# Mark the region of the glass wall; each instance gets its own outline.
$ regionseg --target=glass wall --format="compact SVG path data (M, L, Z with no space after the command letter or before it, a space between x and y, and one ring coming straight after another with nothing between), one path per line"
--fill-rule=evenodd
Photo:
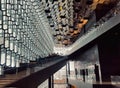
M34 61L39 58L41 57L42 58L51 55L53 52L53 41L51 36L50 38L49 30L49 26L50 28L44 9L44 4L39 0L0 0L0 65L3 67L19 67L20 65L20 63L29 63L31 60ZM44 22L45 20L46 22L46 23Z
M60 69L60 70L55 73L53 79L54 77L54 88L67 88L68 86L67 77L66 73L67 75L66 70L67 72L66 68L67 69L66 65L67 66L66 64L65 66Z
M46 80L37 87L38 88L49 88L48 83L48 79Z

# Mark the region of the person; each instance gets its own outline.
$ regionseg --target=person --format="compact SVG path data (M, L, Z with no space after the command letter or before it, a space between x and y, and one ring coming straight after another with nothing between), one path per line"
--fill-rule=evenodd
M75 73L76 79L78 74L76 67L75 69Z
M85 69L83 69L83 82L85 82Z

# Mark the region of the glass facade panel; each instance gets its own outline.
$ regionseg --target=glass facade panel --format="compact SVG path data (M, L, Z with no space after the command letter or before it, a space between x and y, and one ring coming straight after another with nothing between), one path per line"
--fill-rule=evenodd
M3 65L6 63L6 49L2 48L1 49L1 58L0 56L1 61L0 59L1 63L0 64Z
M46 8L42 7L45 5L42 5L40 0L1 0L0 3L0 42L0 47L3 47L1 48L0 49L1 52L0 57L0 65L2 65L10 67L19 67L20 65L20 63L29 63L31 59L32 60L35 60L39 58L40 57L45 57L52 53L53 46L53 42L49 40L51 40L49 33L43 31L48 31L50 27L49 28L49 24L47 28L46 24L40 24L45 20L46 22L47 17L45 14L44 9ZM49 41L49 44L47 44L47 41ZM44 35L46 36L43 36Z

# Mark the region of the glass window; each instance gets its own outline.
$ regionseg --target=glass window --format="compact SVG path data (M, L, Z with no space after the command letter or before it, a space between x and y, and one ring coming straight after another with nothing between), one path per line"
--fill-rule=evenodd
M15 54L16 53L12 52L11 64L11 67L15 67Z
M0 37L4 37L4 30L0 29Z
M1 49L1 53L0 57L1 55L0 61L1 63L0 64L4 65L6 61L6 49L2 48Z
M16 55L16 67L20 67L20 55Z
M10 37L10 50L13 50L14 48L14 43L13 45L14 39L13 37Z
M10 44L8 43L10 43L10 39L9 34L5 34L5 43L4 41L5 45L5 48L8 48Z
M14 45L14 52L17 53L18 51L18 44L17 40L15 40Z
M7 50L6 62L6 66L10 66L11 64L11 51Z

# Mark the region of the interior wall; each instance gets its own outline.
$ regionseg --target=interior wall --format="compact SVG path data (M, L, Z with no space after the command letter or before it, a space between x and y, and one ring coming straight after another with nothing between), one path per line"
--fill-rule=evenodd
M105 81L111 81L111 75L120 75L120 67L119 69L120 65L120 25L118 25L106 33L101 36L98 40L98 47L99 53L100 63L102 76L102 80Z

